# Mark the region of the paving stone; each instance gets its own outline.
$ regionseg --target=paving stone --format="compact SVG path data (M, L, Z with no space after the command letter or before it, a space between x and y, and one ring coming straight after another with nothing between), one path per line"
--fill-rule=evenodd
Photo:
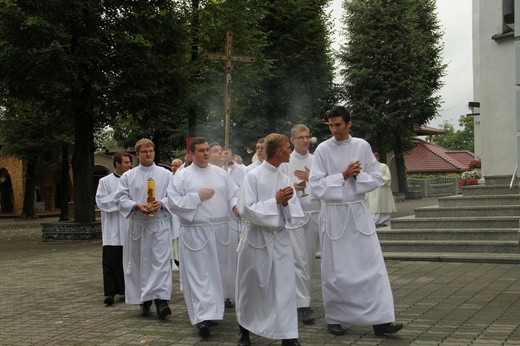
M162 322L154 315L149 318L140 318L138 306L129 306L119 300L109 309L103 303L101 267L101 241L42 243L40 228L17 222L4 223L0 219L0 271L3 281L0 302L0 345L190 345L236 345L238 330L234 310L226 310L223 321L211 330L211 337L205 341L198 337L196 327L190 325L182 294L179 290L178 273L173 273L174 286L173 299L170 303L172 315ZM517 323L520 309L520 264L430 262L390 260L387 264L393 290L397 320L405 324L405 328L394 336L386 338L375 337L370 326L345 326L349 334L335 337L327 332L322 303L319 262L318 258L312 289L312 301L316 322L314 326L299 324L300 340L303 345L471 345L505 345L520 346L520 328ZM252 334L251 338L253 345L280 345L280 340L271 340Z

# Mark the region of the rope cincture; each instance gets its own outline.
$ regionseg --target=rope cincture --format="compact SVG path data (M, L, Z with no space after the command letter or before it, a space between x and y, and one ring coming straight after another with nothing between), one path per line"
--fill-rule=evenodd
M208 226L214 229L214 227L229 223L228 222L227 218L226 220L215 222L204 223L186 224L181 224L180 232L183 234L188 229L194 227L208 227ZM181 236L184 245L191 251L196 252L201 250L207 245L209 241L209 236L206 240L203 245L199 248L193 248L186 244L185 239L184 241L184 236ZM215 235L222 245L229 245L230 240L230 236L228 231L228 238L227 243L223 243L215 232L214 233L212 233L217 235Z
M272 233L271 238L262 245L258 246L251 243L247 236L251 224L249 220L243 219L242 224L242 230L240 240L237 248L237 252L240 251L245 241L254 249L262 249L266 247L273 242L278 232L288 228L284 226L283 227L271 228L263 227L255 225L256 228L260 230L268 233ZM289 236L289 243L281 243L282 246L286 246L292 244Z
M325 208L327 214L327 218L323 218L323 224L325 232L330 240L334 241L338 240L342 237L346 230L349 217L352 209L352 205L357 204L364 202L364 200L356 200L352 201L322 201L322 209L326 206L343 205L347 206L347 214L345 220L345 224L339 236L335 238L331 236L330 231L327 226L328 226L326 220L329 220L331 216L330 213L330 208ZM357 220L354 213L352 213L352 216L357 229L363 234L367 236L373 234L372 230L370 233L361 231L363 230L359 226Z
M165 216L160 218L156 218L149 220L144 221L140 220L132 220L127 223L127 228L126 232L131 240L135 241L141 238L144 231L147 230L157 233L164 231L164 227L159 227L154 230L149 227L149 226L158 222L165 222L165 218L169 223L169 217ZM131 264L132 241L125 240L128 244L127 249L128 247L128 261L126 271L125 269L126 274L130 275L132 271ZM139 235L136 238L133 231L136 223L141 225L139 232L134 232Z

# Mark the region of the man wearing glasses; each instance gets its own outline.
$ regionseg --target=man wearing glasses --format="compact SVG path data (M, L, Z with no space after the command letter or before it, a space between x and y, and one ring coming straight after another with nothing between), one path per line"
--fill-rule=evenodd
M311 304L311 280L314 270L314 265L317 249L319 245L318 218L321 204L319 200L306 192L305 186L307 184L314 157L308 150L311 142L310 130L304 124L296 124L291 130L291 136L290 140L294 148L292 152L288 163L284 163L280 166L280 170L290 178L297 193L298 198L306 217L291 232L291 241L293 246L293 250L295 267L297 309L303 323L306 324L313 324L315 319L312 313Z
M167 302L171 299L172 283L171 258L171 213L168 207L167 190L172 178L172 174L154 163L155 155L154 144L151 140L144 138L136 142L135 149L140 162L139 166L122 175L114 199L119 211L129 220L129 224L123 249L123 264L125 272L125 299L127 304L140 304L140 314L144 317L150 316L152 301L155 301L157 315L161 320L172 313Z

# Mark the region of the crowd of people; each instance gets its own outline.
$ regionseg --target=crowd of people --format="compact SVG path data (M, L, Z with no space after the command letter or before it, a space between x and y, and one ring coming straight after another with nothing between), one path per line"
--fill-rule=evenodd
M313 154L309 152L312 131L301 123L292 127L290 137L275 132L257 140L254 162L246 167L232 147L225 151L220 144L201 137L192 138L185 160L172 159L171 172L155 164L154 143L148 139L140 139L134 147L140 164L131 170L132 159L126 152L113 155L114 172L100 180L96 196L102 223L104 304L112 306L116 295L124 296L126 304L140 305L140 316L149 317L154 302L158 318L164 319L171 314L172 270L180 270L180 282L190 321L201 338L210 338L212 328L223 318L225 309L235 308L238 327L238 346L250 345L250 333L273 339L282 339L282 345L298 345L298 323L315 324L315 318L311 303L311 284L317 251L321 251L321 268L323 300L328 331L334 335L346 334L343 324L371 326L376 336L392 335L403 327L395 322L393 297L374 220L389 222L388 215L373 216L364 197L388 183L382 168L367 142L349 134L352 123L349 110L339 105L327 113L331 138L319 144Z

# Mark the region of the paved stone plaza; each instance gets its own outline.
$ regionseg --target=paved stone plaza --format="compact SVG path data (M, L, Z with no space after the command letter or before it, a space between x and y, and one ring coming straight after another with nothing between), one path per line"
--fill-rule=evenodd
M0 220L0 271L2 275L0 306L0 345L236 345L237 326L233 309L226 311L224 320L211 330L211 337L206 340L199 339L195 327L190 325L182 295L179 289L178 273L174 273L174 291L171 305L173 314L165 321L158 320L156 316L145 318L139 317L138 306L128 306L118 300L112 307L104 307L101 267L101 241L42 243L39 221ZM348 335L335 337L327 332L321 298L319 264L317 259L313 290L313 308L317 320L314 326L300 325L300 343L307 345L520 345L520 265L506 264L428 262L386 261L393 288L397 321L404 323L404 329L394 336L386 338L375 337L370 327L348 327ZM280 345L280 340L270 340L252 335L252 345Z

